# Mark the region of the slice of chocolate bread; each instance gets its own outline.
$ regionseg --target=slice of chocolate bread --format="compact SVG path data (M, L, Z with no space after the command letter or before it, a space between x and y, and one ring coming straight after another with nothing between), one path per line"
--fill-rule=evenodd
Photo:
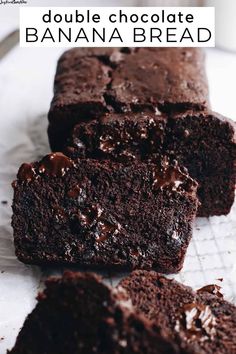
M119 285L113 289L104 285L98 276L88 273L79 273L65 272L63 277L50 278L46 283L46 288L43 293L38 295L38 303L33 311L27 318L18 336L14 347L8 354L88 354L92 353L105 354L130 354L135 353L146 354L236 354L236 340L234 334L236 326L236 307L223 299L218 287L213 285L205 287L195 292L190 288L166 278L155 272L139 271L134 272L128 277L121 281Z
M197 183L191 179L185 170L176 165L170 165L164 160L161 165L138 163L126 164L88 159L74 161L59 152L45 156L40 162L29 164L23 164L19 170L17 179L13 184L14 192L12 225L14 230L14 239L17 257L23 262L39 264L56 262L73 263L86 266L121 268L154 268L167 273L177 272L181 269L185 255L192 233L192 223L195 216L198 203L196 196Z
M86 123L77 124L72 131L71 136L67 143L66 154L75 158L80 156L98 159L110 159L116 161L155 160L163 155L176 160L182 165L187 167L190 175L199 182L198 196L201 203L198 212L198 216L206 216L228 214L233 203L236 172L235 168L236 154L235 123L228 119L214 112L208 111L201 112L190 111L179 114L158 115L151 113L108 114L99 119Z
M190 111L183 114L170 115L168 121L164 151L170 158L175 159L181 164L187 167L190 175L198 181L199 185L198 196L201 203L198 213L199 216L206 216L228 214L234 201L236 174L236 146L235 123L227 118L214 112L194 112Z
M54 95L49 113L49 129L48 129L50 144L53 151L61 151L73 126L79 122L98 118L106 112L114 111L123 113L129 111L140 112L144 110L154 111L177 111L194 108L202 109L208 105L208 87L205 73L203 52L198 48L125 48L121 49L115 48L76 48L65 52L59 60L54 83Z
M165 339L164 331L152 327L148 320L134 313L131 302L127 300L127 296L124 290L118 288L113 290L102 283L101 279L94 275L87 273L76 273L66 272L62 278L52 278L47 281L45 291L38 296L38 303L33 311L27 318L18 336L14 347L8 354L92 354L130 354L134 353L147 354L175 354L179 353L172 342Z
M236 340L235 336L236 320L236 307L223 299L217 286L207 286L195 292L190 288L179 283L173 280L168 279L155 272L141 271L135 271L128 277L120 282L119 286L125 289L129 295L134 307L136 311L155 323L159 326L167 333L170 340L178 344L180 351L186 351L193 354L231 354L236 353Z

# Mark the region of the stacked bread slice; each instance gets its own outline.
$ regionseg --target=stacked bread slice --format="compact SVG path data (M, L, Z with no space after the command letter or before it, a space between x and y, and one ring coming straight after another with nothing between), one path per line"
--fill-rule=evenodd
M76 273L66 272L62 277L49 279L46 284L46 289L38 297L38 303L32 313L28 316L18 337L15 346L9 353L14 354L132 354L231 354L236 353L236 341L234 333L236 326L236 308L223 299L218 287L214 285L203 288L195 292L189 288L154 272L142 271L135 271L114 288L104 285L99 277L88 273Z

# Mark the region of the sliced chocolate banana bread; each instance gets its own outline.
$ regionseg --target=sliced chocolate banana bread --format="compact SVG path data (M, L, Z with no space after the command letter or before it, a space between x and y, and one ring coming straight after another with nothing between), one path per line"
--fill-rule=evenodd
M200 112L188 111L184 113L166 114L157 115L149 112L142 113L108 114L99 119L90 122L77 124L72 131L65 150L66 154L73 157L90 157L98 159L110 159L116 161L134 161L139 160L146 161L150 160L155 161L166 155L172 160L176 159L181 165L186 166L191 176L199 182L198 195L201 204L198 211L199 216L221 215L229 213L234 200L236 172L235 164L236 155L235 123L228 119L214 112L208 111Z
M236 320L236 307L232 304L224 300L217 285L210 285L196 291L173 280L168 279L153 271L135 271L128 277L121 281L119 285L126 290L129 295L136 312L142 315L155 323L164 330L171 342L177 343L181 353L186 352L194 354L231 354L236 353L236 340L235 336Z
M208 106L208 87L205 73L204 54L200 48L91 48L74 48L64 53L58 63L54 85L54 95L49 113L49 139L53 151L61 151L74 125L79 122L98 118L107 112L115 112L122 113L130 111L135 112L140 112L147 110L154 112L159 111L179 111L193 108L202 109Z
M104 285L99 277L91 274L86 274L66 272L62 277L48 279L46 283L46 289L38 297L38 303L33 311L27 318L17 338L14 348L7 353L12 354L115 354L179 354L174 344L165 339L164 331L157 328L152 328L152 324L142 316L136 315L133 311L131 303L123 289L112 289Z
M79 273L65 272L63 277L50 278L46 283L46 289L38 297L38 303L33 311L27 318L18 336L14 347L8 354L88 354L92 353L103 354L226 354L236 354L236 340L234 335L236 326L236 307L223 299L218 286L214 285L206 286L195 292L190 288L174 281L166 278L155 272L139 271L134 272L129 276L121 281L116 288L111 288L103 284L101 279L95 275L88 273Z
M198 216L208 216L228 214L234 201L236 176L236 145L235 122L221 115L211 111L199 112L187 111L189 112L169 116L164 151L171 159L176 159L181 164L186 166L191 176L197 180L199 184L198 195L201 204L198 211Z
M160 152L175 159L188 168L190 175L199 182L198 196L201 203L198 212L199 216L221 215L229 213L234 200L236 148L234 134L235 129L231 121L213 112L208 111L208 88L205 72L203 51L198 48L76 48L65 52L59 60L54 85L54 95L49 114L49 138L52 149L62 151L69 145L70 153L75 157L83 153L99 158L109 157L118 160L130 160L138 158L149 158L153 153L159 156ZM156 126L147 122L151 120L157 122ZM111 115L105 116L109 111ZM104 117L98 122L100 117Z
M98 159L108 159L122 162L129 161L162 159L163 147L165 137L167 118L164 114L160 115L150 112L145 113L141 113L107 114L97 120L77 124L73 129L70 136L67 141L65 147L64 152L71 157L76 158L84 157Z
M185 255L192 233L192 224L196 213L198 202L196 195L197 183L189 177L187 171L176 164L169 164L164 159L160 165L140 162L129 164L107 161L101 161L89 159L77 160L72 160L61 153L54 153L44 157L41 161L30 164L23 164L20 168L16 180L13 184L14 192L12 225L14 230L14 239L17 256L22 262L40 264L56 262L63 263L74 263L87 266L133 269L133 268L156 269L162 272L170 273L179 271L182 267Z

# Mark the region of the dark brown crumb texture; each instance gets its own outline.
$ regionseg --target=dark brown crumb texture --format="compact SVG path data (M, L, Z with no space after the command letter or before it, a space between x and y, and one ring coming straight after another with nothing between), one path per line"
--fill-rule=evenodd
M228 119L214 112L208 111L198 112L188 111L180 114L158 115L151 113L107 114L98 120L94 120L90 122L77 124L72 130L71 135L66 144L65 153L74 158L85 157L100 159L110 159L116 161L145 161L150 160L155 161L166 155L172 160L176 159L179 163L187 168L191 176L199 182L198 196L201 204L198 210L198 216L205 216L228 214L234 201L236 148L235 139L235 124Z
M236 151L234 133L235 128L233 123L216 113L208 111L208 88L205 72L203 51L198 48L88 48L76 48L65 52L59 60L55 80L55 91L49 114L49 140L53 150L64 151L71 156L95 156L94 158L109 158L121 161L136 159L159 157L161 152L187 167L191 176L199 182L198 196L201 203L198 212L199 216L225 215L229 213L234 200ZM148 119L157 124L147 123Z
M103 354L230 354L236 353L236 340L234 334L236 326L236 307L223 299L219 285L208 285L195 292L190 288L152 271L138 271L132 273L121 281L114 289L104 285L99 277L90 273L79 273L65 272L63 277L49 278L46 283L46 288L43 293L38 296L38 305L27 318L18 336L14 347L8 354L88 354L92 353Z
M166 154L171 159L175 159L188 169L190 175L197 180L199 184L198 195L201 204L198 210L198 215L206 217L216 215L225 215L229 213L234 200L236 176L236 146L235 123L221 115L211 111L206 113L202 112L196 113L190 112L170 116L168 123L165 146L164 150Z
M181 269L188 244L192 234L192 223L195 216L198 203L196 196L197 183L189 177L186 170L181 168L176 164L169 164L165 159L160 165L149 163L124 164L116 162L87 159L74 161L59 152L45 156L41 161L33 164L23 164L19 170L17 181L13 182L14 190L13 213L12 223L14 231L14 239L17 257L23 262L41 264L58 262L63 263L75 263L80 265L113 268L142 268L147 269L154 268L167 273L177 272Z
M169 340L178 343L178 347L182 350L194 354L232 354L236 353L236 340L235 336L236 320L236 307L223 299L222 295L219 291L220 287L216 285L210 285L202 288L195 292L190 288L179 283L173 280L168 279L155 272L139 271L135 271L128 277L121 281L119 285L127 291L137 313L144 315L144 317L156 323L157 327L161 327L168 335Z
M124 290L112 289L104 285L96 275L86 274L66 272L62 278L48 279L45 291L39 296L37 306L27 318L19 334L14 348L7 353L16 354L119 354L178 354L179 352L171 342L165 338L165 334L159 329L153 329L149 321L133 312L131 304Z

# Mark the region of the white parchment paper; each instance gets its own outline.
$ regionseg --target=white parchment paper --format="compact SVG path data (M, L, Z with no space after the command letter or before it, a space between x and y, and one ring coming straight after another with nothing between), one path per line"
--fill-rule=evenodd
M62 49L25 49L17 47L8 54L0 63L0 354L6 353L6 349L12 347L19 329L22 325L26 315L31 311L35 304L35 297L40 286L40 279L51 273L51 270L44 270L44 274L38 267L26 266L17 261L14 255L14 250L12 238L12 230L10 225L12 193L11 183L15 176L20 163L34 161L49 151L46 132L47 124L46 114L52 95L53 78L57 59ZM236 301L236 206L234 206L229 216L209 218L198 218L195 223L193 239L190 245L183 270L175 277L182 282L197 288L216 281L217 278L223 278L222 286L226 297L231 301ZM232 118L236 118L236 107L235 103L236 55L215 50L207 50L207 69L210 85L212 105L214 109ZM115 284L119 277L109 274L105 274L106 278L111 284ZM56 273L62 269L55 269Z

